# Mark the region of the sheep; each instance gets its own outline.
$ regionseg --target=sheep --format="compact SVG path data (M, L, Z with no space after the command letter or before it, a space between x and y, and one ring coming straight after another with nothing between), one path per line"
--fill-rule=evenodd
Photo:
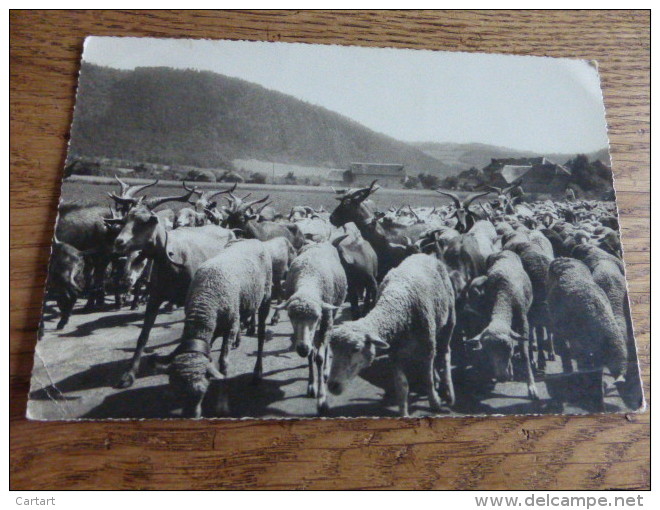
M194 209L186 207L179 210L175 215L173 223L173 229L184 227L189 227L202 226L208 223L207 215L203 212L199 212Z
M555 357L554 345L551 337L545 328L549 328L549 320L547 306L547 293L546 284L548 268L553 259L531 242L515 244L510 250L519 256L524 269L531 281L533 293L533 299L528 314L530 326L530 346L536 344L538 348L538 368L544 371L546 367L546 350L548 354L548 360L554 361ZM532 358L532 367L534 363Z
M441 402L435 388L436 378L434 363L437 355L441 356L443 367L443 397L450 407L454 405L455 398L451 375L451 362L450 341L455 324L454 293L444 262L425 254L417 254L409 257L387 274L379 290L379 295L375 306L366 317L339 325L330 332L330 345L333 355L328 385L330 391L335 395L342 394L346 384L362 370L373 363L378 348L389 349L389 357L393 361L396 396L401 416L408 416L408 381L404 368L407 361L422 360L429 401L433 412L441 411Z
M621 333L607 296L594 280L587 266L582 262L575 259L562 257L556 259L550 264L547 283L548 307L555 341L562 359L562 366L565 373L573 372L571 357L577 360L578 370L600 369L606 366L616 381L622 381L628 362L626 343Z
M345 300L347 289L347 278L336 249L330 242L308 245L292 263L285 284L287 301L275 308L286 309L293 327L293 343L296 351L302 358L307 357L309 362L308 396L316 395L319 414L324 414L328 408L326 390L326 383L328 368L328 346L326 340L327 333L332 327L336 312ZM313 366L315 361L317 369L316 389Z
M279 305L283 297L283 292L282 283L288 272L290 265L296 257L296 251L292 244L286 238L278 237L264 242L264 245L269 252L273 266L273 288L272 295L273 299L277 299ZM279 321L279 310L276 308L269 325L276 325Z
M482 296L489 322L485 329L477 336L467 341L466 345L476 351L482 351L478 359L483 360L487 371L498 382L509 381L513 379L512 359L514 351L513 339L517 341L526 374L528 393L531 399L539 399L531 366L528 342L529 334L529 324L527 316L533 299L532 283L525 271L518 255L507 250L489 256L487 263L489 268L487 274L472 281L470 285L470 290Z
M468 281L485 273L487 268L486 262L488 257L497 251L497 232L490 222L483 220L477 220L470 231L458 237L453 237L448 243L443 255L443 257L449 267L462 273L465 280Z
M230 340L235 339L240 335L240 315L258 313L258 353L253 375L253 382L261 381L263 371L262 362L266 319L269 313L273 270L269 252L262 242L257 240L230 241L221 253L201 264L195 273L186 296L184 329L179 345L170 356L171 360L168 371L170 385L176 393L184 397L184 413L200 418L202 401L209 385L207 373L218 379L227 375L227 357ZM222 336L222 345L218 370L213 367L210 357L211 347L215 338Z
M628 357L628 365L625 378L628 387L627 391L636 393L633 400L635 408L640 407L637 403L642 401L643 397L640 393L638 365L627 289L623 264L618 258L595 246L584 244L575 247L572 253L573 258L580 260L588 267L596 284L603 290L608 299L622 337L625 341Z

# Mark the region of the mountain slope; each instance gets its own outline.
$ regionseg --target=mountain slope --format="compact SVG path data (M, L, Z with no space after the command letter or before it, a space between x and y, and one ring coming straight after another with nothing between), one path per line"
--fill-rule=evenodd
M120 158L158 163L214 167L222 166L235 159L252 159L303 165L346 168L351 161L363 161L404 164L408 173L431 172L441 176L449 174L450 168L417 148L375 132L347 118L323 108L242 80L213 73L165 68L138 68L133 71L122 71L84 63L82 67L71 139L71 156Z
M454 169L454 173L474 167L480 169L489 164L492 158L515 158L544 156L555 162L562 164L576 156L572 153L560 154L542 154L523 151L479 143L470 143L466 144L450 143L422 142L411 144ZM608 165L610 164L609 154L607 148L586 155L591 161L599 160Z

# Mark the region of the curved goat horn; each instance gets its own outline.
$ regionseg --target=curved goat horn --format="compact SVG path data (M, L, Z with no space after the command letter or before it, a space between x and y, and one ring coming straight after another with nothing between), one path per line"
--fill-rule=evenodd
M268 206L272 204L272 201L265 202L262 206L255 210L254 209L254 214L259 214ZM249 208L251 208L250 206Z
M167 202L172 201L176 201L187 202L193 193L196 192L196 188L191 189L186 187L184 181L184 189L188 192L183 195L177 196L171 196L159 197L147 198L141 201L150 209L154 209L160 205Z
M208 199L209 200L219 195L227 193L231 194L232 192L236 190L237 184L238 183L234 183L233 187L231 187L225 190L218 191L207 197Z
M454 202L457 209L463 208L460 200L457 195L454 194L449 192L442 191L439 189L435 189L434 191L440 194L450 197Z
M490 194L492 191L491 192L490 190L485 192L476 194L468 197L463 203L463 208L467 209L472 202L476 199L483 196Z
M352 199L359 202L363 201L380 188L379 186L376 186L377 180L374 180L368 187L362 188L354 192L350 195Z
M124 182L115 174L114 177L115 179L119 184L121 188L121 190L120 192L122 196L124 196L126 192L130 187L130 185L129 185Z
M489 190L497 193L500 195L504 194L504 188L503 188L492 186L488 185L490 186L486 186L486 189L490 189Z
M261 199L249 202L242 204L242 208L245 209L246 209L260 203L266 202L269 198L269 195L267 195L267 196Z
M412 214L413 214L417 221L421 220L420 219L416 212L413 209L409 203L408 206L407 206Z
M195 186L192 188L187 187L185 181L182 181L182 185L184 189L192 195L194 193L200 196L201 197L202 196L202 192L198 191L197 187Z
M129 198L134 197L138 193L148 188L157 185L160 179L157 179L153 182L142 185L130 186L126 191L122 193L124 197Z
M115 193L111 192L107 192L108 196L114 200L116 202L121 205L135 205L137 201L137 199L131 197L117 196Z

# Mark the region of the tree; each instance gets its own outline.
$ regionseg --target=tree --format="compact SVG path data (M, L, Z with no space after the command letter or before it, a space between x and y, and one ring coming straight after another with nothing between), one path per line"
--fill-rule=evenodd
M419 179L413 176L407 176L403 181L404 186L408 189L413 189L417 187L419 183Z
M418 176L419 181L424 189L435 189L440 185L440 181L438 177L432 174L428 174L420 173Z
M248 182L252 183L265 184L267 179L266 175L262 173L257 172L252 174Z

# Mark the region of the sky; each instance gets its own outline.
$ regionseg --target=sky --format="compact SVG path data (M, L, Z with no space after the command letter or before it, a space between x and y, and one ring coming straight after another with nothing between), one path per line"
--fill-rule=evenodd
M309 44L179 39L88 37L85 42L83 61L120 69L156 66L211 71L253 82L342 114L376 131L406 142L476 142L541 153L574 153L595 151L608 146L603 102L597 69L586 61L540 57Z

